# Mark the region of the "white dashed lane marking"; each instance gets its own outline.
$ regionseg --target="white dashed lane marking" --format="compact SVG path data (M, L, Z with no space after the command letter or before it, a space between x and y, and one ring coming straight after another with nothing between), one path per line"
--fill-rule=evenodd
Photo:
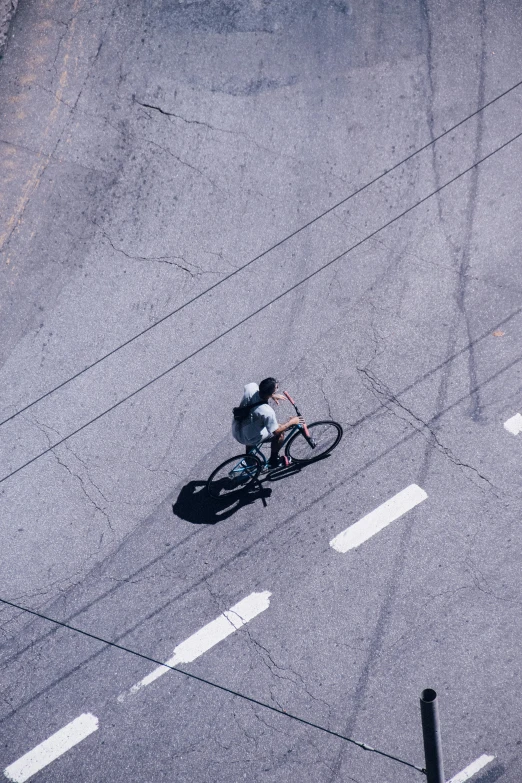
M18 783L23 783L84 739L98 729L98 719L89 712L80 716L10 765L4 770L4 774L7 779Z
M484 754L451 779L448 783L464 783L470 779L475 774L494 759L495 757Z
M340 553L344 553L357 547L427 498L427 493L417 485L413 484L403 490L339 534L330 541L330 546Z
M174 649L172 657L167 660L164 665L158 667L132 687L129 691L118 696L118 701L122 702L127 696L136 693L169 671L170 667L174 667L180 664L192 662L207 651L240 628L269 607L270 592L265 591L260 593L253 593L235 605L181 643Z
M507 431L516 436L522 431L522 415L518 413L509 419L504 423L504 427Z

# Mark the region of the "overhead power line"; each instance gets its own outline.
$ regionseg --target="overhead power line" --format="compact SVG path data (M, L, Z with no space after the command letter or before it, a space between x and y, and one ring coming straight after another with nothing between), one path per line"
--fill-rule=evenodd
M181 305L155 321L147 327L134 335L85 367L1 421L0 426L4 425L107 359L210 292L276 249L377 182L416 156L499 100L522 85L522 79L449 128L412 153L341 200L277 242L249 261Z
M156 665L175 671L184 676L265 709L347 742L367 751L374 753L414 769L426 775L426 770L391 754L385 752L308 720L222 685L163 662L125 646L103 638L97 635L50 617L31 609L19 605L0 597L0 602L15 609L87 637L111 647L140 658Z
M77 434L141 392L233 331L317 275L397 221L487 160L500 151L522 137L522 131L513 137L427 195L344 251L275 297L271 300L182 359L105 410L18 467L0 479L0 484L8 479Z

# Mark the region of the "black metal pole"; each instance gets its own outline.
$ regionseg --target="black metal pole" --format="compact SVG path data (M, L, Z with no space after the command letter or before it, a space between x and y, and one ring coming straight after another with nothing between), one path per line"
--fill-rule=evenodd
M439 718L438 712L437 693L432 689L426 689L421 693L420 704L427 779L427 783L445 783L442 754Z

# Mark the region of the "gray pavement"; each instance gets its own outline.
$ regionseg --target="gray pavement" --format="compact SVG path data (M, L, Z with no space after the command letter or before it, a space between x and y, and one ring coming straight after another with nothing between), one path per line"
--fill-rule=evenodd
M165 662L179 644L251 593L270 592L270 607L182 669L197 676L423 767L418 698L424 687L439 693L447 780L484 754L496 757L470 778L476 783L519 783L521 770L519 705L521 641L520 439L502 425L520 409L522 319L520 253L522 94L520 49L522 13L517 2L326 3L218 2L84 3L49 0L44 4L20 4L0 70L0 270L0 410L1 598L86 631L93 639L5 604L1 609L1 770L85 712L97 716L98 729L37 773L34 781L274 781L392 783L425 779L421 772L173 671L131 696L127 691L155 667L140 655ZM330 457L278 480L263 480L266 508L256 491L227 506L210 504L203 483L214 467L238 449L230 434L230 414L246 382L276 375L309 420L332 418L344 425L344 439ZM427 499L356 549L340 555L329 540L412 483L426 491ZM440 133L470 117L435 143Z

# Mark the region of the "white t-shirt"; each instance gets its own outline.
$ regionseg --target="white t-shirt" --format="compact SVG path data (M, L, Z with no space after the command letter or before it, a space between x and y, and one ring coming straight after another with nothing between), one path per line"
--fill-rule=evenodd
M264 403L251 411L246 420L239 422L234 419L232 426L232 434L236 440L244 445L256 445L262 440L269 437L277 429L278 425L275 413L268 403ZM259 390L257 383L250 383L244 386L244 393L240 405L241 406L260 401Z

